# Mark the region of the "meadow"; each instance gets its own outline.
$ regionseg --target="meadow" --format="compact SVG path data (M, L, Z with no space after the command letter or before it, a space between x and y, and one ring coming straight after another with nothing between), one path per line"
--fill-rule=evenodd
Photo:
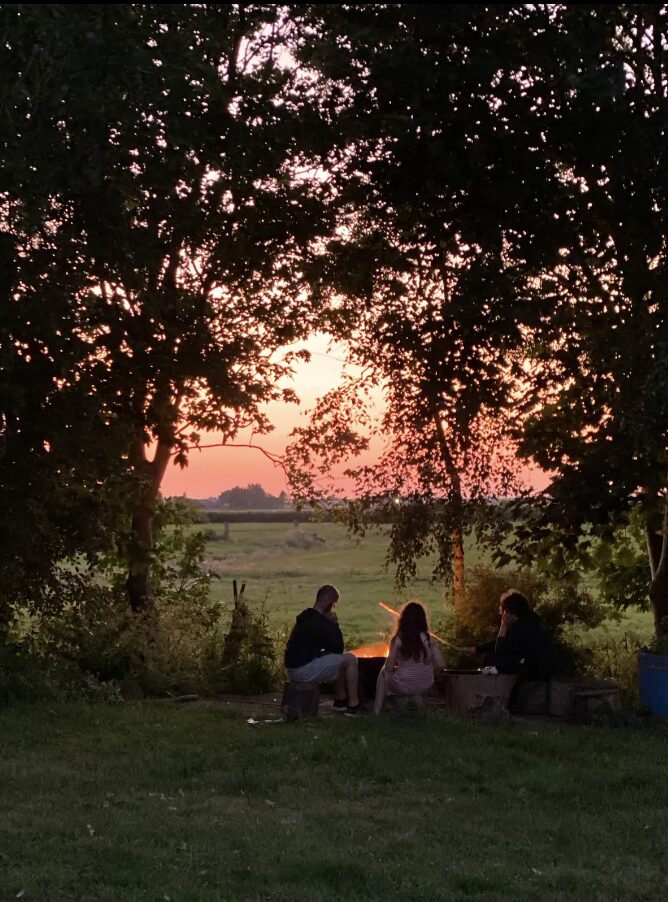
M387 538L383 528L371 528L363 538L351 538L343 525L329 522L295 524L287 523L231 523L229 529L229 538L224 541L225 529L224 524L209 524L192 528L204 530L208 538L205 565L217 575L212 586L212 597L216 602L232 606L232 579L246 583L246 597L251 604L264 605L272 625L282 627L291 625L296 614L312 603L317 588L324 583L331 582L342 592L338 613L344 633L354 642L372 642L392 625L392 617L377 604L381 599L394 607L414 596L425 603L436 620L451 604L449 594L442 585L431 581L431 559L424 559L416 579L401 592L395 590L393 569L385 566ZM651 615L631 610L619 619L607 622L582 639L619 638L628 633L650 638L652 629ZM467 566L483 565L491 566L490 556L469 537L465 548Z
M294 724L248 724L245 717L259 709L233 710L211 700L183 706L161 700L92 705L51 703L14 704L0 710L3 749L0 771L0 900L83 900L91 902L286 902L301 898L316 902L412 902L417 899L451 902L652 902L668 889L662 855L668 823L668 800L663 779L668 728L630 717L617 727L475 722L434 710L424 719L323 717ZM340 621L351 643L373 640L393 622L377 603L381 599L397 604L411 594L423 599L436 617L447 602L440 586L431 584L428 565L402 596L393 591L392 573L384 570L386 538L381 529L355 541L337 524L263 524L233 523L227 540L223 524L203 527L207 534L207 563L220 577L213 582L213 601L231 608L233 579L246 583L249 604L264 605L274 627L287 627L323 582L332 581L341 588ZM624 629L649 629L647 615L634 614L598 629L622 636ZM470 542L468 563L490 563Z

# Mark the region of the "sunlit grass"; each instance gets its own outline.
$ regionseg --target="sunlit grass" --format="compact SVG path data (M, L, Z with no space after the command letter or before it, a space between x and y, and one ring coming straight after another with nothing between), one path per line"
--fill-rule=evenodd
M426 604L436 620L449 604L449 596L443 585L431 581L432 558L422 562L418 576L402 593L395 590L393 568L385 569L387 538L384 529L372 529L361 539L350 538L342 525L329 523L300 524L297 530L290 524L232 523L229 541L223 541L224 524L212 524L202 528L220 537L207 542L207 563L220 577L213 582L212 595L215 601L232 605L232 578L247 583L246 596L254 604L264 604L272 623L277 626L291 625L297 613L312 603L317 587L326 582L334 583L342 593L339 613L344 632L356 639L372 641L391 625L387 614L377 605L380 599L398 604L410 597L417 597ZM608 638L619 639L628 634L649 640L652 632L652 618L648 612L629 611L618 620L611 620L582 639L585 643ZM488 553L469 538L466 544L467 565L492 564Z
M388 615L379 608L378 600L398 602L417 595L436 615L445 609L446 590L442 585L431 581L431 559L425 560L416 579L401 593L394 588L394 572L385 568L387 537L383 529L372 529L361 539L349 537L344 526L330 523L301 524L297 530L290 524L266 524L240 523L230 525L230 539L223 542L224 525L216 524L204 527L222 538L207 542L207 563L220 576L213 584L212 595L215 600L232 603L232 578L247 582L246 597L257 603L264 603L271 620L277 625L291 624L298 612L312 603L318 587L327 582L335 584L341 592L339 611L340 620L347 631L368 641L389 626ZM485 558L473 543L469 543L468 558L470 563L482 562Z

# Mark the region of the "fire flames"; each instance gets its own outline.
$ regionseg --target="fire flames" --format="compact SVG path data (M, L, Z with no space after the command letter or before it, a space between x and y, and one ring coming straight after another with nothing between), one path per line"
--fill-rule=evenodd
M389 645L385 642L377 642L379 643L366 645L351 651L357 658L372 658L379 657L386 658L389 653Z

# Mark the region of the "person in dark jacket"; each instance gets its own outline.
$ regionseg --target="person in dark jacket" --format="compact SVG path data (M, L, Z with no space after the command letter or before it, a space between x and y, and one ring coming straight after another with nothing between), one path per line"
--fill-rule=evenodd
M516 589L510 589L501 595L499 608L501 615L501 621L497 638L491 642L476 646L472 651L485 656L484 661L485 665L495 666L499 673L510 674L517 674L529 680L543 680L549 678L549 650L547 638L541 629L539 617L532 609L526 597Z
M343 653L344 642L336 613L334 609L340 597L338 590L332 585L324 585L317 592L315 604L298 615L286 646L284 661L290 681L301 682L334 683L334 709L348 715L355 715L361 713L358 690L358 671L357 658L351 653Z

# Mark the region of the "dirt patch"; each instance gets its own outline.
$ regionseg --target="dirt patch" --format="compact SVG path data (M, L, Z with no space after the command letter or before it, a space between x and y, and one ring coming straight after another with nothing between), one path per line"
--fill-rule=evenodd
M309 550L315 548L321 547L327 544L327 540L313 532L306 532L300 529L296 528L288 538L285 543L288 547L300 550Z

